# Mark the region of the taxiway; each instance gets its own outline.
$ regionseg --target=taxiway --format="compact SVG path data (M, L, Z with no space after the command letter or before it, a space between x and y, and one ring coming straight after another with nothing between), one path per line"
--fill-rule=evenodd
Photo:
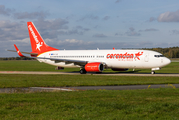
M25 93L32 92L44 92L61 91L72 91L89 90L127 90L144 89L149 89L153 88L151 89L160 88L179 88L179 84L159 84L157 85L127 85L121 86L123 85L119 86L87 86L71 87L37 87L21 88L0 88L0 93L14 93L21 92Z
M91 74L95 75L99 75L114 76L170 76L168 77L173 76L179 77L179 74L165 73L158 73L154 74L146 73L126 73L128 72L124 73L107 73L106 72L98 74L94 73L88 73L85 75L91 75ZM49 72L33 71L0 71L0 74L57 74L61 75L59 74L70 75L80 75L80 73L78 72Z

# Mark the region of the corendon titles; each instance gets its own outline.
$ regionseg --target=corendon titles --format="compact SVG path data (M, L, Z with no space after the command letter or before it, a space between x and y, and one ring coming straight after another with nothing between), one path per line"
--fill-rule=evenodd
M33 37L37 44L38 42L39 44L39 41L36 35L35 34L35 33L32 28L30 24L28 27Z
M133 61L133 59L137 59L140 60L139 56L143 55L143 52L133 53L135 54L130 54L126 52L125 54L107 54L107 59L118 59L120 61Z
M28 25L28 27L36 43L36 50L37 48L40 52L41 50L40 48L43 44L43 42L39 42L39 41L36 35L35 34L35 33L31 25Z

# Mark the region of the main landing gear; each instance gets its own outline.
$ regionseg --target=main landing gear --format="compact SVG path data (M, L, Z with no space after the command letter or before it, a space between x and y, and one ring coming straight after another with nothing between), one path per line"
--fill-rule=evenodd
M80 72L80 74L86 74L87 73L85 69L81 69Z

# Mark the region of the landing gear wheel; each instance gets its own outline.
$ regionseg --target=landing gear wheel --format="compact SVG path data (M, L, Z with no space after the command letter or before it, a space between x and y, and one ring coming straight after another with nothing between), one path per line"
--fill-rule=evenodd
M81 69L80 72L80 74L86 74L86 70L85 69Z
M155 74L155 71L151 71L151 74Z

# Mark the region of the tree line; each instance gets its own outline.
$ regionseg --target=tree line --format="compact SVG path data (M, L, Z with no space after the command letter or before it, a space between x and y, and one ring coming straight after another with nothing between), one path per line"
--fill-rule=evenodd
M156 51L164 55L165 57L170 58L179 58L179 48L177 45L177 47L163 48L145 48L143 49Z
M7 57L3 58L0 58L0 60L36 60L34 58L24 57Z

